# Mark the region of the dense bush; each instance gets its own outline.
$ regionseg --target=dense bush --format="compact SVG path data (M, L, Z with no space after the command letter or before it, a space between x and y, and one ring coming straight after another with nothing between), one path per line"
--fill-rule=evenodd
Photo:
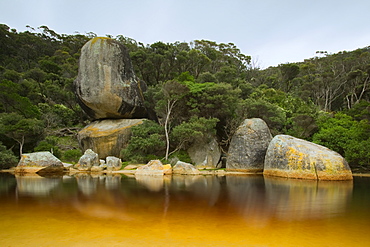
M7 150L5 146L0 142L0 169L6 169L14 166L18 163L18 159L13 153L11 150Z
M229 142L238 125L246 118L260 117L266 121L273 134L288 134L323 144L339 152L347 158L351 165L369 166L369 138L368 129L370 118L370 46L350 52L341 52L320 57L314 57L299 63L289 63L261 70L251 65L251 57L244 55L232 42L227 44L204 40L196 40L190 43L182 42L168 43L158 42L146 45L118 34L115 39L125 45L129 50L136 75L148 85L145 103L156 122L149 121L134 129L130 144L121 152L126 159L145 162L149 159L167 157L171 153L185 150L191 143L191 139L202 138L212 134L216 134L223 150L227 151ZM37 150L52 150L56 155L72 162L76 162L78 144L65 144L61 138L54 142L47 138L58 129L86 124L87 118L77 103L73 91L73 82L77 75L81 47L90 39L97 36L93 33L68 35L57 33L45 26L23 32L19 32L0 23L0 132L0 139L6 148L1 151L8 155L11 149L17 157L19 153ZM320 117L319 111L333 113L334 117ZM207 128L200 127L202 122Z

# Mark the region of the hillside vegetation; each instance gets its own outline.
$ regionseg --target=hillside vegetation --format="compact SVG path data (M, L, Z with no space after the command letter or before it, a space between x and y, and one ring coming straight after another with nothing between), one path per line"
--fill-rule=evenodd
M300 63L288 63L262 70L252 65L250 56L245 55L232 43L225 44L204 40L196 40L190 43L182 42L168 43L158 42L146 45L129 38L120 35L114 38L128 47L137 76L146 82L149 88L145 94L147 107L155 111L158 121L150 121L134 129L130 145L122 152L127 160L143 162L155 157L163 158L175 153L179 156L186 156L185 150L194 142L216 134L223 151L227 152L229 142L238 125L246 118L258 117L264 119L274 134L287 134L327 146L343 155L355 170L369 168L370 151L370 47L334 54L320 52L318 57L308 59ZM73 82L77 75L80 49L90 39L97 36L93 33L67 35L57 33L45 26L20 32L0 23L0 166L7 167L14 165L22 152L52 150L55 155L65 161L76 162L81 153L76 142L76 131L89 121L77 103L73 91ZM170 144L166 150L166 133Z

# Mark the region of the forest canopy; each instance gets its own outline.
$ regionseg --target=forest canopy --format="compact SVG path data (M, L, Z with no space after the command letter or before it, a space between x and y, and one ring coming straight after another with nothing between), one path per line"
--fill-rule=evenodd
M144 44L122 35L112 37L126 46L129 50L136 75L149 86L145 95L146 105L154 111L158 120L136 127L130 145L122 152L128 160L143 162L154 157L163 158L175 153L186 156L186 149L198 138L208 138L216 135L223 151L227 152L229 142L238 125L246 118L258 117L266 121L273 134L287 134L324 145L338 152L346 158L353 169L369 169L370 127L370 46L351 51L345 51L334 54L320 52L317 56L298 63L288 63L263 69L254 66L250 56L242 54L235 44L201 40L186 42ZM81 152L75 139L76 131L89 121L78 105L73 92L73 82L77 75L80 50L85 43L97 35L93 33L59 34L45 26L37 28L28 27L28 31L18 32L4 24L0 24L0 167L13 166L22 152L49 150L64 161L75 162ZM166 141L170 141L170 148L166 151ZM154 138L142 138L149 135Z

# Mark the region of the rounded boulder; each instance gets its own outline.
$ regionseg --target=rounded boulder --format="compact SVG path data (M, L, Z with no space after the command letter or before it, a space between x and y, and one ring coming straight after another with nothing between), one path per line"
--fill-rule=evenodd
M339 154L323 146L310 142L287 135L278 135L273 138L268 148L265 159L264 175L292 178L308 179L327 180L351 180L353 179L351 170L346 160Z
M147 112L144 106L144 100L143 93L146 89L146 84L138 79L134 72L129 53L126 47L114 39L100 37L96 37L88 42L82 47L77 78L74 83L74 89L78 102L84 111L93 119L122 118L126 119L133 118L142 118L147 116Z

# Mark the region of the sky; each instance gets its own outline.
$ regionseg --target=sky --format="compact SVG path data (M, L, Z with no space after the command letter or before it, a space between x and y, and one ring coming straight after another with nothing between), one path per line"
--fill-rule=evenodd
M180 42L189 42L203 39L223 43L233 43L240 49L243 54L251 56L253 65L262 68L278 65L284 63L300 62L312 57L316 56L316 51L326 51L330 54L342 51L350 51L370 45L370 0L364 0L0 0L0 23L15 29L19 32L27 31L26 25L36 28L45 25L59 34L73 34L77 32L84 34L92 32L99 36L114 35L121 35L132 38L145 44L150 44L160 41L167 43Z

